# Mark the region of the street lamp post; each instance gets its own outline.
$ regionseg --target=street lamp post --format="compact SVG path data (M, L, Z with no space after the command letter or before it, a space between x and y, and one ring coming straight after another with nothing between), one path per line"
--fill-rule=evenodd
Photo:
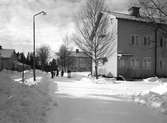
M44 15L48 14L47 13L43 11L39 12L38 13L33 15L33 77L34 81L36 81L36 77L35 68L35 60L36 62L35 53L35 17L41 14Z

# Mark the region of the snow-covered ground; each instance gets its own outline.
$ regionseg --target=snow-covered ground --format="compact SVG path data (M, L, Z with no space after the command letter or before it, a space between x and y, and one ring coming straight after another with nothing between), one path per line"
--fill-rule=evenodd
M167 80L167 79L158 79L155 81L159 81L160 85L159 83L159 86L156 86L146 91L144 91L138 95L136 97L135 95L134 101L141 104L144 104L152 108L154 108L158 110L163 113L167 114L167 82L166 84Z
M87 73L82 73L84 74L78 73L73 73L71 78L70 79L64 78L58 77L60 78L55 78L55 83L57 83L58 89L55 93L57 94L61 94L65 96L70 96L76 98L74 97L83 98L93 98L106 99L108 100L113 99L112 96L117 96L121 97L130 98L133 96L138 95L143 92L145 92L153 88L154 87L158 86L161 84L160 82L156 80L134 81L116 81L115 79L111 78L112 79L106 78L101 78L97 80L93 78L86 76L89 74Z
M25 79L24 85L21 81L21 73L10 71L5 70L0 72L0 123L45 123L46 111L50 109L49 108L51 100L50 96L48 94L48 88L50 79L49 79L47 74L37 71L37 81L33 83L32 76L32 71L29 71L25 72Z
M57 94L68 97L73 98L93 98L105 100L116 100L123 101L127 100L134 101L141 104L141 103L151 107L157 108L161 110L163 112L167 113L167 79L164 78L160 79L157 77L151 77L143 80L137 81L117 81L114 79L105 78L101 78L97 80L88 76L88 73L72 73L72 78L68 79L67 77L61 78L62 77L56 78L55 79L54 83L57 83L57 89L54 94Z
M165 115L151 110L142 105L138 105L138 104L133 102L132 98L133 99L142 93L147 92L151 89L160 85L161 83L158 78L149 78L144 80L138 81L117 81L113 79L109 79L101 78L98 80L93 79L95 78L88 77L88 73L72 73L72 78L62 77L56 77L52 80L55 82L51 84L52 92L52 98L55 98L57 102L57 106L52 108L53 109L49 112L48 119L48 123L111 123L142 123L140 122L147 123L166 123L167 120ZM128 102L127 100L128 97Z
M105 78L101 78L97 80L88 76L88 73L72 73L72 78L63 77L56 77L51 80L49 74L37 71L37 80L38 81L34 82L32 76L32 71L25 71L25 80L23 84L21 80L22 74L17 72L7 71L1 71L0 74L0 123L34 123L38 122L43 123L45 122L46 112L49 108L50 104L52 101L48 94L50 90L49 89L49 84L53 82L56 83L54 88L56 88L53 93L63 96L74 98L93 98L105 100L112 100L116 99L118 100L129 99L133 99L137 102L143 103L155 107L161 107L161 111L166 112L167 102L167 98L166 87L167 89L166 79L161 79L154 77L150 78L140 81L117 81L114 79ZM121 96L123 98L117 98Z

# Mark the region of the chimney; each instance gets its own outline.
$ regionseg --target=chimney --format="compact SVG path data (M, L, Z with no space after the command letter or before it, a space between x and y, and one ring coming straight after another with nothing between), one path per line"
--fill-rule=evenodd
M76 53L79 53L79 49L76 49Z
M129 15L137 17L140 17L140 7L132 6L132 7L128 9L129 13Z

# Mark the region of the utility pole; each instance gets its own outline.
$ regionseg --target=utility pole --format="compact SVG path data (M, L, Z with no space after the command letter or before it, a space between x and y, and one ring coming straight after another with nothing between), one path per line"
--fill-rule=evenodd
M33 15L33 78L35 82L36 80L36 74L35 69L36 69L35 65L36 61L35 54L35 17L41 14L44 15L48 14L47 13L43 11L39 12L37 14Z

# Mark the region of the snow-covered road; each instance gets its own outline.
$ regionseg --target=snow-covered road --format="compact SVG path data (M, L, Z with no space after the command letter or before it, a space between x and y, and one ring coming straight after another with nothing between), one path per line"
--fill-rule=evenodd
M55 78L50 88L53 91L52 96L56 101L57 103L48 114L48 123L167 123L167 117L146 107L142 105L139 105L133 102L129 101L125 101L126 98L144 91L148 90L153 87L159 85L158 81L154 83L142 82L125 82L107 81L103 80L95 81L90 79L86 77L78 79L78 76L77 79L73 78L69 79L65 78Z

